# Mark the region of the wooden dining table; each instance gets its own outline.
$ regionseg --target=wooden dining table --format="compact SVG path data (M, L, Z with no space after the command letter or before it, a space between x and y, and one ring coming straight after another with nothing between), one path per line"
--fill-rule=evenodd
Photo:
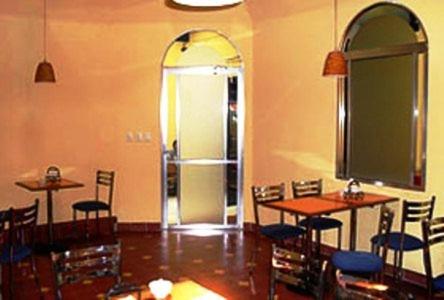
M27 180L19 181L15 182L16 185L25 189L32 192L39 192L43 191L46 192L47 208L47 214L48 236L48 243L41 252L48 252L55 250L57 251L59 247L54 244L53 223L53 192L59 190L75 188L79 188L85 186L81 183L77 182L64 178L60 178L62 179L56 181L36 180Z
M356 199L344 197L341 192L333 192L315 196L310 196L293 199L287 199L263 203L262 205L269 208L294 214L304 216L308 219L307 234L305 247L307 262L311 256L312 240L312 218L317 216L339 212L350 211L350 222L349 249L352 251L356 249L357 229L358 209L366 207L373 207L379 205L384 205L388 203L398 201L398 198L384 195L369 193L364 193L362 197Z

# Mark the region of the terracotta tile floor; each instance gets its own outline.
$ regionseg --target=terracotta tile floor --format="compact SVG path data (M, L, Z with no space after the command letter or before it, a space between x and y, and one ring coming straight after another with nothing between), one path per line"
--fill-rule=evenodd
M248 274L248 262L254 243L253 235L248 233L225 232L212 236L195 236L185 232L171 232L167 233L135 234L120 234L118 238L122 241L123 267L123 277L124 281L142 285L154 279L165 278L174 281L191 279L229 299L267 299L270 244L265 239L261 240L260 249L255 270L255 284L257 291L256 295L251 294L250 284ZM94 281L87 281L62 288L64 299L98 299L103 298L103 294L113 283L113 279L102 279ZM28 263L15 270L17 277L15 284L15 299L39 299ZM37 256L37 266L41 278L42 288L45 299L54 299L53 280L49 257ZM280 285L278 289L279 299L312 299L310 297L292 292ZM417 295L423 294L422 290L409 286L408 288ZM5 269L3 271L3 280L7 278ZM77 248L81 243L77 242L72 245ZM3 281L6 287L7 282Z

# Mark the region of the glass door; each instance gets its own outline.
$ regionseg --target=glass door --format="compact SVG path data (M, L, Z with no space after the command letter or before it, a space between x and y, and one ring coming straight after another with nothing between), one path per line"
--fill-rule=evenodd
M242 203L241 199L242 159L239 134L244 122L239 123L239 97L242 93L239 82L243 81L241 69L215 66L201 67L165 68L163 76L162 113L163 151L162 157L163 167L163 228L203 224L207 227L239 227L242 223Z

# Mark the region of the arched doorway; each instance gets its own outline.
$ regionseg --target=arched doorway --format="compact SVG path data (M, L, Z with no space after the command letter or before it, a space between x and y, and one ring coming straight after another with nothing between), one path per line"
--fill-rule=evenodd
M162 142L162 228L182 228L200 226L207 228L224 227L241 227L243 222L243 201L242 196L244 105L244 81L242 60L235 46L224 36L217 32L208 30L192 30L179 36L167 49L162 66L161 120Z

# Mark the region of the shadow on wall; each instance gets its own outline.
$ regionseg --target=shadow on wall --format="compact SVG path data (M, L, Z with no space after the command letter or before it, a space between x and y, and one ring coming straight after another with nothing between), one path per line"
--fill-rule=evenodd
M293 151L277 150L271 153L279 158L283 159L293 166L291 167L296 170L299 169L310 170L315 176L320 177L331 178L332 174L332 162L327 160L316 153Z

